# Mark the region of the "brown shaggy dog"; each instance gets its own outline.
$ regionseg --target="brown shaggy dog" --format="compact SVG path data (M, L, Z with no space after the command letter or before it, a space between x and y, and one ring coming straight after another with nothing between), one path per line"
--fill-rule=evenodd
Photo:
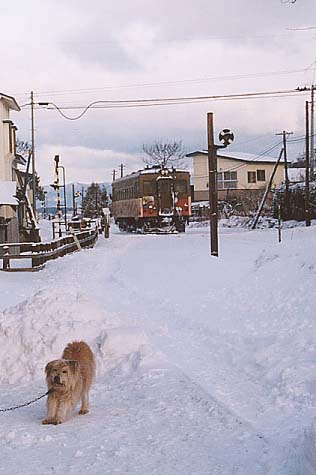
M67 345L62 355L62 359L55 360L48 363L45 369L47 385L50 392L47 401L47 410L48 408L47 418L42 421L42 424L61 424L66 420L81 399L81 408L78 414L87 414L89 405L88 392L93 381L95 373L95 363L94 356L89 346L83 341L75 341Z

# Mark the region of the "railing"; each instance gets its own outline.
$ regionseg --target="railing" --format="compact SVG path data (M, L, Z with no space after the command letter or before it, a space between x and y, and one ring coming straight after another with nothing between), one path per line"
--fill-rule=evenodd
M41 269L47 261L61 257L69 253L79 250L84 247L93 247L98 238L98 229L89 229L79 233L75 233L46 243L12 243L0 245L0 259L2 259L2 271L33 271ZM16 261L18 260L28 264L27 266L17 267L11 267L12 261Z

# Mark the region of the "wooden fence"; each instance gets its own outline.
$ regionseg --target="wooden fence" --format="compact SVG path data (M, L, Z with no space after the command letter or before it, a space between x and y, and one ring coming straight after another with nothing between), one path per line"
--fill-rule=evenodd
M0 259L2 259L2 271L33 271L41 269L47 261L61 257L67 254L81 249L85 247L93 247L98 238L99 230L95 228L83 231L79 233L71 234L53 241L44 243L13 243L0 245ZM15 265L16 261L21 262L26 265L16 267Z

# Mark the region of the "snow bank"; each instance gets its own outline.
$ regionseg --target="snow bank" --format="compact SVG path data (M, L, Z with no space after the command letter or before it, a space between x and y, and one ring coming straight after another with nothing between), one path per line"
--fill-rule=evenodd
M46 289L36 293L33 297L0 313L0 355L2 370L0 376L0 383L7 383L26 382L39 378L43 378L43 373L46 363L50 360L60 357L64 348L69 341L85 339L92 348L96 356L98 374L120 365L130 370L135 369L149 352L145 333L135 328L127 328L121 327L122 323L116 315L108 315L97 305L82 294L75 291L55 295Z

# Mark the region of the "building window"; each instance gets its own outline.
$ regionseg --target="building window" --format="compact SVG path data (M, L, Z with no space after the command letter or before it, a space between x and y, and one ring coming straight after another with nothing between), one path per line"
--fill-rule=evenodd
M248 183L256 183L256 172L254 171L248 171Z
M257 170L257 181L264 181L266 180L265 175L265 170Z
M219 172L217 175L217 181L218 189L236 189L237 187L237 172L235 171L226 171L224 172Z

